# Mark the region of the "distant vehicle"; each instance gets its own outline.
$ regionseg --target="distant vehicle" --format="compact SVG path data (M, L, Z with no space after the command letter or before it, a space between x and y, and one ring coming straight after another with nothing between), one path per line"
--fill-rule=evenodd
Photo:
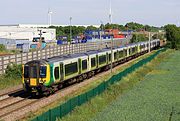
M40 37L34 37L32 41L33 42L39 42L40 41ZM44 37L42 37L42 41L44 41Z

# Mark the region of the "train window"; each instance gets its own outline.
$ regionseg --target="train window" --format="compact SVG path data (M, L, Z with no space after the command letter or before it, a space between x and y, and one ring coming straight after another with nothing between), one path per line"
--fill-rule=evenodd
M101 55L103 56L99 56L99 63L100 65L106 63L106 55Z
M24 78L29 78L29 66L24 66Z
M56 80L59 79L59 71L60 71L59 67L55 67L54 72L55 78Z
M82 63L82 70L87 70L87 60L83 60Z
M65 65L65 76L69 76L70 75L78 72L78 69L77 62L76 62L69 64Z
M109 54L109 63L111 60L111 54Z
M118 59L117 58L117 52L115 52L114 55L114 60Z
M91 58L91 68L96 66L96 64L95 57L93 58Z
M132 49L132 53L135 53L136 49L134 46Z
M41 66L40 69L40 78L46 78L46 66Z
M125 48L124 51L125 56L127 56L127 50Z
M123 51L123 50L119 52L119 58L122 58L124 56Z
M131 49L130 47L129 49L129 54L131 55L132 54Z

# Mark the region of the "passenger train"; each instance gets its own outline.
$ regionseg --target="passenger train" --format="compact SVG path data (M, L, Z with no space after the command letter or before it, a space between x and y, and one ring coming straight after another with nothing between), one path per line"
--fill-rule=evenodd
M58 90L64 84L72 83L76 82L80 82L84 80L93 76L100 71L102 71L110 69L111 65L111 61L112 61L112 65L113 67L123 62L130 60L148 52L149 48L149 44L151 50L158 48L160 45L160 40L154 40L149 43L148 41L146 42L142 42L119 47L113 47L112 54L111 53L111 49L109 48L104 49L100 50L89 51L85 53L73 54L63 55L50 58L41 60L35 60L28 62L27 63L23 65L23 80L22 78L24 90L30 93L42 94L47 92L50 93L54 91L54 90Z

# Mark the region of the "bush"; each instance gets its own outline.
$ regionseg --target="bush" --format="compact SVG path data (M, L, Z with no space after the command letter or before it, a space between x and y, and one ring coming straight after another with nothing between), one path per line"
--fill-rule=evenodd
M0 51L5 51L6 49L4 45L2 44L0 44Z
M149 40L148 36L147 38L146 35L142 34L133 34L133 36L131 40L130 39L130 43L140 42Z
M14 63L10 63L7 67L5 72L5 76L8 77L14 77L21 78L22 72L22 65L18 64L20 65Z

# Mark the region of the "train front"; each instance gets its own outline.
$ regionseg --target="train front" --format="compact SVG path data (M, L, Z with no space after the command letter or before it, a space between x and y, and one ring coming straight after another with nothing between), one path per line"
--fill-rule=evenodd
M49 86L50 80L50 67L48 63L46 61L42 60L39 60L35 61L31 61L23 65L23 78L22 78L24 90L29 93L40 93L46 91L46 87Z

